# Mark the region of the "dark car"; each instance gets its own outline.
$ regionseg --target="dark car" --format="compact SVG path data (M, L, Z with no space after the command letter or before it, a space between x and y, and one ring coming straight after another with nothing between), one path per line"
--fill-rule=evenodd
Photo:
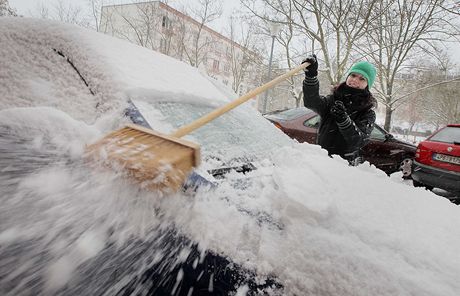
M450 124L436 132L424 141L420 142L418 146L413 164L413 184L418 187L423 186L430 190L436 187L453 193L460 194L460 124Z
M402 171L404 178L410 178L412 169L412 161L415 155L416 146L399 140L375 123L369 143L362 148L362 155L365 160L374 165L388 174L391 174L398 171ZM265 117L290 137L300 142L316 143L317 131L319 125L320 119L319 115L313 111L304 107L300 107L279 112L266 114Z

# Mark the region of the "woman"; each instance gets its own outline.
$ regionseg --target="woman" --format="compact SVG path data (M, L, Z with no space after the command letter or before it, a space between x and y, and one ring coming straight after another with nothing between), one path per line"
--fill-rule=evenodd
M303 83L304 101L305 107L313 110L320 115L321 119L318 132L317 142L320 146L328 151L329 155L337 154L346 159L353 165L359 164L359 151L367 142L373 129L376 117L374 110L377 104L369 90L373 85L376 75L376 70L374 66L368 62L362 61L354 64L348 72L346 80L334 88L332 94L325 96L319 96L319 82L317 78L318 70L318 63L315 55L307 58L305 61L311 64L305 69L305 79Z

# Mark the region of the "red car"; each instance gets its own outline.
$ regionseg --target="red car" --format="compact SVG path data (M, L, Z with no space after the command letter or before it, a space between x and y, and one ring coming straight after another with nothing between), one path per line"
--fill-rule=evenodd
M436 132L424 141L420 142L418 146L413 164L413 171L412 176L414 186L423 186L430 190L436 187L453 193L460 194L460 124L450 124Z
M412 170L412 161L415 155L416 146L396 139L392 135L376 124L371 134L370 142L362 148L361 154L365 160L387 173L388 175L401 170L404 178L410 178ZM299 142L306 142L316 144L317 132L320 119L319 115L313 111L304 107L301 107L264 115L271 122L289 136Z

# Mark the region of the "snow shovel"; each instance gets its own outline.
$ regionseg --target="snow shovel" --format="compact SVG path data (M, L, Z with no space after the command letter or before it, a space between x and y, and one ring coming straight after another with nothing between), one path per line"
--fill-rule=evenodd
M123 170L130 177L140 183L142 187L151 190L159 190L163 192L173 192L179 189L192 169L200 164L200 145L180 138L256 96L307 67L310 64L306 62L263 85L256 88L235 100L180 128L171 134L166 135L138 125L130 124L107 135L97 142L88 146L85 154L93 160L100 161L113 169Z

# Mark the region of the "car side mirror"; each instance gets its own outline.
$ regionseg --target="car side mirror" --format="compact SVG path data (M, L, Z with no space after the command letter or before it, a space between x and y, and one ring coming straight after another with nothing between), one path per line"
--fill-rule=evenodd
M391 134L387 133L386 135L385 133L385 139L386 141L394 138L395 137Z

